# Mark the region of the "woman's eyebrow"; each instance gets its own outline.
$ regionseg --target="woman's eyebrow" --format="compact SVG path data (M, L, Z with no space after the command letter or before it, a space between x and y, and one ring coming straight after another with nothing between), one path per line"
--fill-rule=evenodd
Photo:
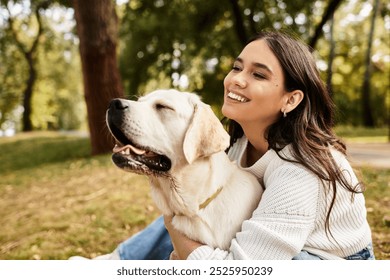
M262 63L254 62L253 61L252 65L257 68L260 68L265 70L271 74L273 74L272 70L266 65ZM243 59L239 57L237 57L236 60L237 61L241 63L243 63Z

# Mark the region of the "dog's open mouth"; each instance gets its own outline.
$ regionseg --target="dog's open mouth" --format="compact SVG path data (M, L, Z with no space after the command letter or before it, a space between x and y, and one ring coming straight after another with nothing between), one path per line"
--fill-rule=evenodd
M129 169L137 172L144 173L149 173L154 171L161 172L166 172L170 170L171 166L171 162L167 156L162 155L147 148L137 146L128 139L120 130L115 127L109 127L112 133L116 139L116 144L113 151L112 159L117 166L123 169Z

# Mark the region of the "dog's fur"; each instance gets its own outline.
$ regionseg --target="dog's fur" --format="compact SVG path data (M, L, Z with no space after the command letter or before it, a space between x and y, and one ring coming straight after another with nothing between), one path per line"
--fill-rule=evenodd
M107 114L107 123L117 142L112 158L114 163L123 170L147 175L150 179L152 196L156 204L164 215L174 215L172 222L173 226L192 239L208 245L227 250L236 233L240 231L242 222L250 218L260 199L262 192L262 187L253 175L238 168L235 163L231 162L224 151L229 146L229 136L209 106L202 102L196 94L169 90L157 90L134 101L115 99L111 102Z

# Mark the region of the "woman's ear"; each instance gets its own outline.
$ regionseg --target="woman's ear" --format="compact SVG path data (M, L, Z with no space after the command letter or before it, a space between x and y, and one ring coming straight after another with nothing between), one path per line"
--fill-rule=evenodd
M288 113L295 109L300 103L303 99L304 97L304 93L300 90L293 90L295 91L288 92L286 95L287 99L285 105L283 110L282 108L282 112L287 113Z

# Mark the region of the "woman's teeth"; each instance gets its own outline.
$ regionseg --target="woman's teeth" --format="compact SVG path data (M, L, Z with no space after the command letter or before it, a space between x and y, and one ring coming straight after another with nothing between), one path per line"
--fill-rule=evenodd
M250 100L242 96L236 94L232 92L229 92L228 95L228 97L234 100L244 103L249 101Z

